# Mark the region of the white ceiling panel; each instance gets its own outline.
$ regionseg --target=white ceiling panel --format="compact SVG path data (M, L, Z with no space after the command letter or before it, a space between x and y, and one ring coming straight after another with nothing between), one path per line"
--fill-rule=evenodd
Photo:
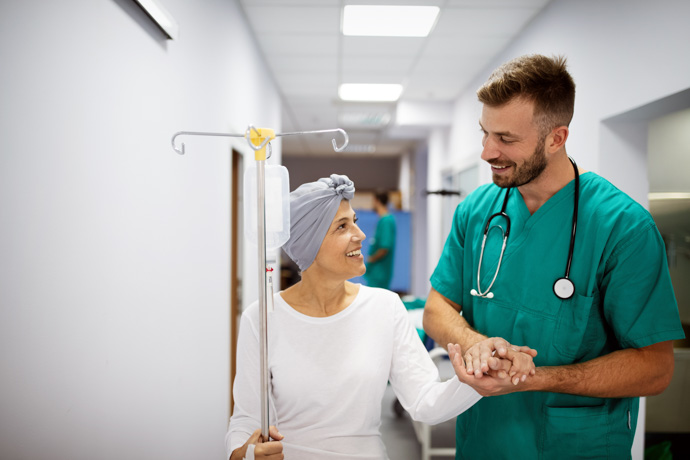
M442 13L433 32L434 36L448 35L452 36L480 37L511 37L517 34L539 10L529 8L508 8L502 9L480 8L465 9L459 8L446 8Z
M275 6L307 7L334 6L338 8L342 0L241 0L241 3L245 8L253 6Z
M528 7L539 9L544 7L551 0L448 0L445 6L448 7L480 7L505 8Z
M468 56L486 55L488 54L492 56L507 46L510 42L512 38L507 36L499 37L483 37L479 38L465 35L458 34L454 36L432 36L428 38L424 53L424 57L443 56L458 58Z
M307 32L311 34L324 34L337 32L340 28L340 9L334 6L302 7L246 6L245 11L255 34L268 33L275 34L279 33L288 34L303 34Z
M356 57L350 58L346 57L342 59L342 70L344 74L359 72L365 72L377 75L390 74L399 74L403 76L409 72L413 66L414 62L414 58L392 58Z
M415 143L427 136L430 129L399 128L395 124L395 103L380 104L339 101L337 93L339 83L400 83L404 85L402 100L410 100L451 102L482 72L486 73L488 63L505 48L535 15L548 4L548 0L239 0L282 95L283 131L334 129L341 122L355 124L347 127L351 143L359 145L376 144L376 152L372 156L398 155L414 149ZM340 34L342 7L348 4L411 5L435 5L440 7L439 19L428 38L378 37L347 37ZM329 134L320 136L285 137L281 139L283 155L334 155ZM385 113L391 113L391 121L380 127L366 121L383 117ZM355 114L349 118L341 118L341 114ZM359 152L346 155L364 155Z
M406 72L395 72L383 70L378 73L373 73L370 68L362 68L358 70L346 71L342 71L342 83L363 83L386 84L402 84L406 76Z
M465 56L454 59L425 55L420 59L410 77L414 78L420 75L436 74L440 73L456 75L463 74L474 75L477 68L480 68L489 62L490 56L484 55Z
M344 0L342 5L408 5L439 6L443 6L446 2L446 0L377 0L373 1L369 0Z
M285 95L293 96L314 97L322 99L329 99L337 97L337 92L336 85L329 84L327 81L320 81L316 82L313 78L306 76L303 78L295 77L288 80L282 78L279 84L282 91Z
M269 31L256 38L258 38L259 43L267 57L290 55L303 56L331 56L337 58L338 44L339 39L337 34L320 34L308 35L286 34L276 34Z
M378 37L374 39L371 37L358 37L343 37L343 57L360 57L377 56L383 58L408 57L415 57L421 50L427 39L423 38Z
M454 75L439 73L431 73L423 75L419 75L411 79L406 86L402 96L403 99L418 100L449 101L454 99L458 96L460 91L474 78L475 74L469 71L463 74L461 73Z
M337 72L338 64L338 60L336 56L324 56L320 57L298 56L275 55L271 56L267 56L267 60L271 68L278 74L314 73L319 74L328 74L332 75Z

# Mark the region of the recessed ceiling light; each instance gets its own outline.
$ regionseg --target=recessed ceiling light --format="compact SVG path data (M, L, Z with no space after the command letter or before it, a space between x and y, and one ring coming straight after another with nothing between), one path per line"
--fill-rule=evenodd
M342 100L349 101L364 101L387 102L397 101L402 92L402 85L398 84L358 84L350 83L348 84L341 84L338 91L339 96Z
M346 5L343 10L342 23L342 30L344 35L353 36L385 36L408 37L427 37L434 25L440 9L435 6L402 6L380 5Z

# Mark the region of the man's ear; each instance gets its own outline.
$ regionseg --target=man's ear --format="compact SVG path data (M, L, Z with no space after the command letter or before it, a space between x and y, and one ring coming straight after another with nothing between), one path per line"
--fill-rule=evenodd
M567 139L569 134L569 130L567 126L560 126L555 128L551 131L547 137L545 144L548 153L554 153L558 151L563 148Z

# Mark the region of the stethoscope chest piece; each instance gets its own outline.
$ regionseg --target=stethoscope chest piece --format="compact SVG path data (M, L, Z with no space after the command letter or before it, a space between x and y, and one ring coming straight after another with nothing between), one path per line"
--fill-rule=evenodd
M574 293L575 289L573 282L569 279L564 277L556 280L553 286L553 291L557 297L564 300L572 297Z

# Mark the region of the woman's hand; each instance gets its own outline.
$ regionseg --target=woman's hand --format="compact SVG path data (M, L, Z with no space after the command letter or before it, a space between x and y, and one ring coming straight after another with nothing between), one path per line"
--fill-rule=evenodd
M253 459L260 460L284 460L282 443L280 441L285 438L279 432L275 426L269 426L269 437L274 441L263 441L261 435L261 429L257 429L242 447L234 450L229 460L241 460L246 458L247 452L250 448L250 445L253 445Z
M525 381L529 375L534 375L536 369L532 359L537 355L537 351L525 346L515 346L508 343L504 338L494 337L480 341L465 351L464 356L467 373L472 374L479 380L485 374L500 378L510 377L512 383L516 385L521 381Z
M482 377L477 377L474 372L469 372L464 363L461 347L455 344L448 344L448 353L456 374L461 382L470 386L483 396L493 396L505 394L517 391L521 391L521 387L515 386L523 379L515 377L511 379L504 378L512 372L511 361L508 359L501 359L496 361L498 365L497 369L491 369L487 374ZM512 353L521 353L528 357L531 363L531 355L509 348L505 353L515 358Z

